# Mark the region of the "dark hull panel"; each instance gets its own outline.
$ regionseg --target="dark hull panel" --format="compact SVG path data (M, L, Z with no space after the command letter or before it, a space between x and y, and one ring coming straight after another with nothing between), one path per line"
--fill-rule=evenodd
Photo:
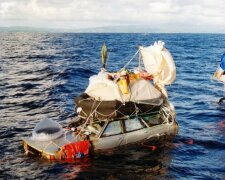
M82 94L75 98L76 110L79 108L82 108L82 110L78 112L79 116L86 118L90 116L96 119L104 120L105 119L113 119L119 117L121 117L127 115L134 115L137 111L137 114L147 113L152 111L159 110L160 106L156 106L147 104L140 104L132 102L127 102L123 104L122 102L117 100L111 101L99 101L95 100L85 93Z

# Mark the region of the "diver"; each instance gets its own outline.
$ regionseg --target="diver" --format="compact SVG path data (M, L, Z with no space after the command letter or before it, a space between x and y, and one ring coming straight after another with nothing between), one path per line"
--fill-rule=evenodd
M225 75L225 53L224 53L221 58L220 66L219 70L220 69L218 74L217 75L218 79L219 78L223 75ZM222 97L219 101L218 103L221 104L225 99L225 97ZM225 83L224 86L225 88Z

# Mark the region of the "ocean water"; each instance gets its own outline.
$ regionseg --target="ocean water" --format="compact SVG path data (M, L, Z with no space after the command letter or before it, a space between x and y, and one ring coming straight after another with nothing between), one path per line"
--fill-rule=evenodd
M218 105L218 101L224 94L223 84L211 80L212 74L217 68L220 57L225 51L225 35L219 34L99 34L49 33L0 33L0 168L0 179L21 179L25 178L32 179L111 179L225 179L225 105ZM50 161L31 156L25 156L21 141L24 136L30 135L33 128L41 119L50 118L65 126L74 115L74 97L84 91L88 83L89 76L98 73L101 67L100 52L102 43L106 41L109 51L109 57L107 66L109 70L117 70L130 60L139 45L149 45L157 40L163 40L174 58L177 69L177 77L175 82L167 88L170 100L175 106L179 125L179 132L174 140L158 146L153 150L147 146L122 150L115 153L110 152L70 162L66 161ZM133 68L137 63L136 58L131 64Z

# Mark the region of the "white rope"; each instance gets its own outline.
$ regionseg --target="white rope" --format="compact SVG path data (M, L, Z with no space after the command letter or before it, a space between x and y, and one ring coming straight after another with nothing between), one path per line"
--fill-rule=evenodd
M116 112L120 112L119 110L123 105L122 103L120 106L111 113L106 115L101 113L97 111L95 112L101 115L102 116L109 117L113 115L114 114L116 114ZM121 113L121 114L122 114L123 113ZM98 118L98 120L99 120L99 119Z
M51 141L44 147L43 151L47 151L46 150L48 147L49 146L52 144L53 144L57 147L61 149L61 147L59 145L52 141Z
M132 57L124 66L125 67L121 68L121 70L127 67L130 63L135 57L138 53L140 51L138 50Z
M76 137L77 139L80 134L84 129L89 120L90 117L95 113L97 109L100 105L102 102L102 100L98 105L93 112L90 113L87 119L79 133L78 133ZM94 106L94 103L93 104ZM93 109L93 106L92 107Z
M174 116L175 118L174 113L171 109L170 107L164 106L162 107L163 115L162 113L163 117L167 120L167 123L169 123L168 120L169 122L169 118L170 116L173 120L174 122Z

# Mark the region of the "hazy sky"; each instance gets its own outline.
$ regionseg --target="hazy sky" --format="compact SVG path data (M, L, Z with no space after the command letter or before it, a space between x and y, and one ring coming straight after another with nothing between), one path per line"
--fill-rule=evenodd
M155 29L161 32L220 32L225 33L225 0L0 0L0 26L29 26L51 28L78 28L87 28L109 26L132 26L142 28L148 28Z

